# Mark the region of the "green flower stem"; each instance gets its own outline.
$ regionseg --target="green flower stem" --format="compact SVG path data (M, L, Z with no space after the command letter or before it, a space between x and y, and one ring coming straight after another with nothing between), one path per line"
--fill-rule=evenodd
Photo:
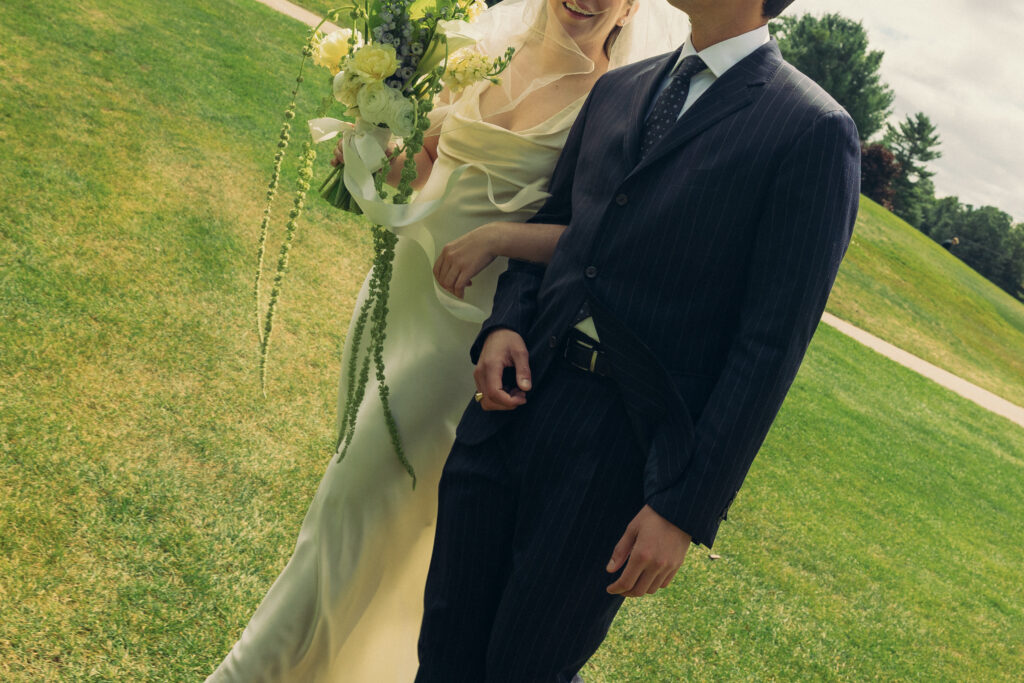
M264 372L266 344L264 326L261 322L261 314L260 293L266 243L271 216L271 210L279 185L281 168L290 140L291 122L294 118L298 93L304 80L303 74L306 61L313 55L313 46L320 25L312 30L302 51L302 58L295 81L296 84L291 93L292 97L286 108L277 146L271 180L269 184L260 227L260 236L258 241L256 271L254 278L253 290L255 313L255 324L261 355L261 387L265 390Z
M261 389L266 396L266 369L269 345L273 328L274 313L281 294L284 276L287 271L289 252L304 205L305 196L309 188L312 177L312 169L316 154L311 141L308 140L304 143L299 165L297 188L294 199L293 207L289 213L289 219L286 225L285 236L280 248L277 265L269 299L260 346L259 374Z

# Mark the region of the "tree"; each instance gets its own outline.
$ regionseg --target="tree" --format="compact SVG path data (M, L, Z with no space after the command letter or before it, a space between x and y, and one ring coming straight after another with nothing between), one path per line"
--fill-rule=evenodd
M1012 220L1009 215L995 207L985 206L976 209L966 204L963 219L960 224L958 234L960 241L955 253L965 262L991 281L1014 294L1019 287L1019 282L1015 283L1007 282L1007 276L1012 270L1012 266L1009 262L1011 254L1006 251L1007 242L1013 239L1011 233L1013 227Z
M798 17L784 16L773 22L774 33L785 59L814 80L848 111L858 127L861 140L866 141L879 131L890 114L894 95L890 87L881 80L879 71L884 52L877 50L869 50L867 35L863 25L837 14L826 14L820 19L808 14Z
M894 198L894 212L912 225L920 228L926 206L934 197L934 189L931 179L935 174L927 168L927 163L941 157L938 148L941 142L935 126L923 112L908 116L896 126L887 124L883 142L893 153L902 170L893 182Z
M956 196L933 199L924 209L922 222L918 227L921 231L930 236L936 241L940 243L945 240L959 235L960 229L963 224L966 210Z
M893 184L900 172L900 166L892 152L880 143L862 147L861 180L861 192L891 211L893 207L894 192Z
M1024 302L1024 224L1017 224L1010 231L1004 241L1003 251L1006 255L1005 264L996 281L999 286L1020 300Z

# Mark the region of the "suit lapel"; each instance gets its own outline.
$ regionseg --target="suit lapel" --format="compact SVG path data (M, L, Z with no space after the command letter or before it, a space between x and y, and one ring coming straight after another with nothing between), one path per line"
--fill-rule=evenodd
M637 75L638 86L634 91L627 114L629 118L627 125L627 131L624 137L624 156L627 161L627 168L634 168L639 161L640 140L647 112L650 107L652 98L657 88L664 80L677 62L682 46L670 54L652 63L648 68Z
M668 132L663 140L644 158L637 163L630 176L655 162L727 116L746 107L753 101L755 88L766 83L782 64L782 58L776 43L772 41L756 50L723 74L710 87L686 112Z

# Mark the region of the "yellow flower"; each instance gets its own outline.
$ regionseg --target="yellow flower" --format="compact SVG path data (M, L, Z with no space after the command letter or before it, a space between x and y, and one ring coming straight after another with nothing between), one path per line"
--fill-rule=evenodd
M472 84L487 78L493 66L491 60L484 55L475 52L463 51L452 55L449 59L447 69L443 77L444 84L453 92L459 92Z
M344 57L348 55L350 50L349 41L353 33L351 29L340 29L329 34L325 37L320 38L314 46L313 60L316 65L328 68L334 76L340 71L340 65ZM360 37L356 33L357 45Z
M487 9L487 3L483 0L476 0L466 8L469 22L475 22L483 11Z
M395 49L392 45L365 45L352 54L346 66L346 72L350 71L356 73L366 82L381 81L393 75L399 66Z

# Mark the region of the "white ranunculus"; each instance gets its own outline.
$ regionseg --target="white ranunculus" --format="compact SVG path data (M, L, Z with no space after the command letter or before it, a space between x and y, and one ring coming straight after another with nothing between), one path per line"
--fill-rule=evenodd
M367 83L359 92L357 100L360 116L363 120L374 124L387 123L388 114L392 106L393 99L396 95L402 97L399 93L380 82Z
M356 106L359 93L364 86L365 83L358 73L352 71L346 70L335 75L332 88L335 99L350 108Z
M385 122L395 136L403 138L410 136L414 132L417 121L416 109L413 104L408 98L404 97L396 90L391 90L398 96L392 99Z

